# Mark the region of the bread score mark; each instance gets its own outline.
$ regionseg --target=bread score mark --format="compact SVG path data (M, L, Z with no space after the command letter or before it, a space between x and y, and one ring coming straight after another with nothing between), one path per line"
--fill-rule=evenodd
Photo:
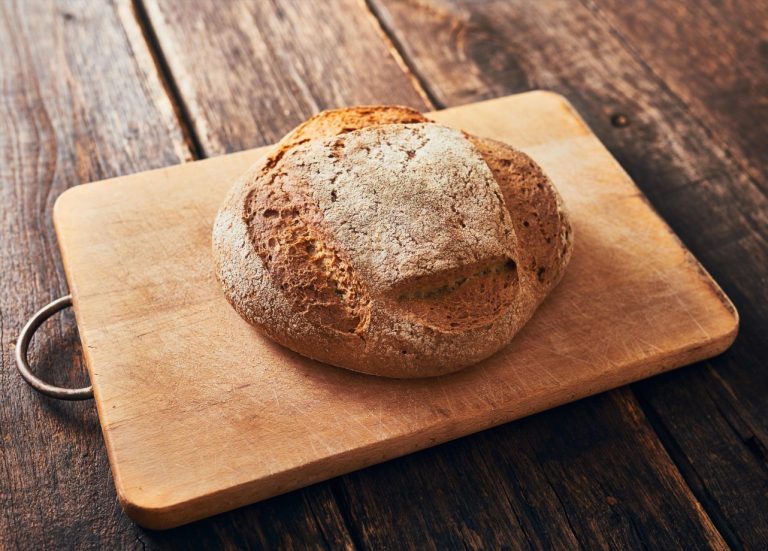
M388 297L401 312L405 316L421 324L443 331L463 331L488 325L497 319L500 314L514 303L519 291L517 263L509 257L495 259L404 282L388 293Z

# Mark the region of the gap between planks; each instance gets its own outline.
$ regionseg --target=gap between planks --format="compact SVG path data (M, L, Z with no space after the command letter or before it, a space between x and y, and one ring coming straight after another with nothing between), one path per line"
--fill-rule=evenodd
M409 79L417 93L421 96L427 106L432 110L440 110L446 107L432 90L426 78L420 73L395 35L389 31L381 13L370 0L359 0L360 4L379 33L387 49L397 64Z
M145 8L143 0L129 0L137 24L141 31L151 56L160 81L166 93L173 108L186 145L189 149L194 160L199 160L207 157L195 129L187 106L169 66L154 29Z

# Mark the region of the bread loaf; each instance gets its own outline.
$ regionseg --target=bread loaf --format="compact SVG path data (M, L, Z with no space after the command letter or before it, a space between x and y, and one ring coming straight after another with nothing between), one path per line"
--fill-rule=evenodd
M301 124L235 183L218 214L213 231L213 249L217 275L226 297L239 314L275 341L299 353L330 364L370 374L395 377L420 377L446 374L482 360L509 343L561 277L571 254L571 228L559 196L548 177L528 156L500 142L477 137L431 122L413 109L386 106L325 111Z

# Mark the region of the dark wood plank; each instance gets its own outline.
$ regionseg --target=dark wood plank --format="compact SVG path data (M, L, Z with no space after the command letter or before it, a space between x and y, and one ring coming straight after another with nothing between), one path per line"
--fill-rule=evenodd
M768 440L768 374L763 367L768 359L768 307L762 282L768 277L768 203L757 182L749 177L694 112L633 53L610 25L589 8L575 1L539 2L422 2L414 6L391 0L377 0L371 5L411 66L418 72L430 95L440 104L451 105L533 88L548 88L564 94L570 99L684 241L724 287L741 312L742 328L736 344L728 353L709 363L712 368L697 366L634 386L646 412L687 480L731 544L756 546L765 541L768 528L763 511L768 510L766 444ZM753 123L765 127L765 118L758 115ZM747 104L759 102L758 96L744 99ZM759 141L751 152L760 155Z
M142 543L150 549L271 549L301 550L310 549L354 549L355 545L345 526L345 520L336 505L336 498L327 485L319 485L300 491L294 492L182 527L166 531L155 531L139 530Z
M726 381L721 380L719 385L711 383L713 379L719 380L721 370L743 368L750 364L735 354L695 366L635 385L633 389L665 446L684 475L686 480L719 530L731 545L738 548L760 548L768 539L768 526L765 517L768 483L768 456L766 452L764 430L761 420L752 419L752 413L739 405L739 400Z
M0 4L0 289L0 342L2 346L0 377L3 398L0 402L0 549L104 548L127 549L169 541L182 546L238 547L241 543L270 547L348 547L352 545L330 493L319 490L301 495L289 495L276 502L197 524L186 532L165 534L159 538L134 526L118 505L93 402L63 403L36 395L19 377L13 361L13 343L23 323L39 307L68 291L51 222L52 203L63 190L79 183L186 161L192 156L129 2L109 3L80 1L63 4L42 0ZM58 385L81 386L86 383L74 320L69 313L45 324L35 340L31 357L37 372Z
M424 102L388 50L372 19L356 0L336 0L332 2L306 2L302 0L289 0L278 2L205 2L183 3L160 0L145 0L145 7L206 155L215 155L276 142L288 130L320 110L354 104L396 103L424 109Z
M536 416L529 430L514 425L316 486L332 488L356 541L364 547L444 547L512 545L540 547L586 545L600 546L687 542L697 546L723 547L723 542L690 493L629 394L624 392L570 407L558 416ZM420 99L400 70L361 4L343 0L320 5L295 1L245 6L230 3L213 8L181 9L167 0L147 0L146 8L169 66L184 97L206 154L219 153L273 141L318 108L362 102L397 102L419 106ZM607 456L594 444L579 446L581 478L574 478L567 468L573 442L562 438L565 419L584 442L614 441L614 455ZM186 39L194 30L205 28L204 51ZM225 70L225 60L216 56L228 56L243 66ZM543 458L558 456L560 465L548 467ZM639 489L632 485L639 471L645 484ZM342 30L354 35L355 47L351 49ZM463 82L473 78L457 73L449 79ZM518 451L516 442L528 442L529 449ZM313 59L323 70L307 70ZM294 29L290 40L285 39L286 25ZM200 72L201 58L210 71ZM283 110L260 107L284 105Z
M352 518L351 525L367 548L398 548L403 535L393 527L406 527L409 548L510 548L523 549L722 548L726 546L705 515L691 508L692 498L628 390L620 390L560 408L347 476L340 486Z
M590 0L590 8L600 17L607 21L627 46L638 53L652 72L659 76L709 130L714 141L731 153L744 169L766 189L768 162L764 151L768 138L768 3L748 0L729 0L714 2L679 2L672 0L646 0L630 3L617 0Z

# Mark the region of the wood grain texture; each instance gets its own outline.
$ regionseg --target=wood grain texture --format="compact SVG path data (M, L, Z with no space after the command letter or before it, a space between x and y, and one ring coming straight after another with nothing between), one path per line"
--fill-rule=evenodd
M768 346L768 306L762 284L768 269L768 203L758 181L753 180L690 111L688 106L626 46L626 41L591 8L575 2L406 2L375 0L371 5L437 104L449 105L521 90L534 86L556 90L568 96L638 184L654 205L732 297L743 319L740 337L728 354L711 362L708 368L693 367L634 387L646 411L687 480L732 545L758 545L764 540L768 525L762 512L768 508L766 460L768 374L764 368ZM759 96L745 99L748 104L761 101ZM758 115L754 124L765 126L765 120ZM698 35L696 41L703 42L709 38Z
M372 19L356 0L256 2L236 1L224 3L206 2L182 3L164 0L145 0L146 9L170 68L186 103L194 128L207 155L219 154L276 142L291 128L322 109L361 104L395 103L423 109L426 105L388 50ZM195 37L194 46L189 41L190 35Z
M18 375L13 358L13 344L22 325L36 309L67 291L50 217L54 199L68 187L85 181L182 162L188 155L168 101L157 79L148 53L135 26L125 28L120 14L110 5L77 1L63 5L44 1L4 2L0 6L0 289L0 341L2 345L0 383L0 549L53 548L66 541L71 547L90 548L106 542L115 547L129 548L136 545L136 531L117 505L95 410L91 403L65 404L43 398L28 387ZM80 386L86 383L75 325L70 313L45 323L33 345L32 361L38 374L59 385Z
M349 475L342 489L342 502L349 506L352 530L367 549L398 548L402 537L392 526L406 527L410 549L462 549L466 548L517 549L724 548L712 525L689 513L692 499L673 464L667 461L650 464L636 451L638 443L662 457L666 456L653 430L649 429L630 391L623 389L551 411ZM430 525L425 518L400 505L405 502L433 512L441 521ZM595 428L581 422L585 410L596 419L608 419ZM606 476L605 472L616 472L618 459L627 460L625 476ZM558 426L557 434L542 438L541 428ZM463 469L457 458L469 457L473 468ZM661 501L656 498L661 488L668 499ZM451 485L437 483L445 479L454 481ZM628 433L627 425L637 427Z
M331 496L322 492L285 496L252 512L250 508L200 524L182 534L170 531L159 538L135 526L119 508L93 402L63 403L39 396L20 379L13 360L13 344L22 325L37 308L68 292L51 221L53 200L68 187L87 181L179 163L191 156L129 2L118 3L25 1L0 3L0 272L0 342L2 346L0 377L3 398L0 402L0 549L83 548L139 549L151 544L237 546L238 542L266 547L301 548L316 546L340 548L351 546ZM35 372L54 383L67 386L87 385L77 331L71 312L45 323L34 340L31 359Z
M722 352L734 339L738 319L732 305L645 202L635 186L562 97L546 92L534 92L431 114L435 120L475 134L504 141L530 154L553 180L569 208L576 238L573 256L564 279L510 346L477 366L446 377L417 380L396 380L366 376L313 362L276 345L242 321L226 301L215 278L210 257L212 220L231 182L264 151L255 150L70 189L56 201L54 218L118 494L129 515L145 526L166 528L280 493L517 418ZM708 519L688 502L688 520L717 539Z
M355 549L355 543L346 528L346 520L335 505L336 497L328 486L318 485L299 492L289 493L264 502L210 518L178 529L162 531L145 530L135 526L144 549L216 549L229 550L252 549L286 549L290 550L323 549Z
M652 72L663 81L709 131L713 141L732 155L742 168L750 173L766 192L768 177L768 160L761 149L768 143L768 27L768 3L745 0L729 0L718 2L683 3L667 0L646 0L630 3L613 0L592 0L589 5L598 17L607 21L629 48L637 53Z

